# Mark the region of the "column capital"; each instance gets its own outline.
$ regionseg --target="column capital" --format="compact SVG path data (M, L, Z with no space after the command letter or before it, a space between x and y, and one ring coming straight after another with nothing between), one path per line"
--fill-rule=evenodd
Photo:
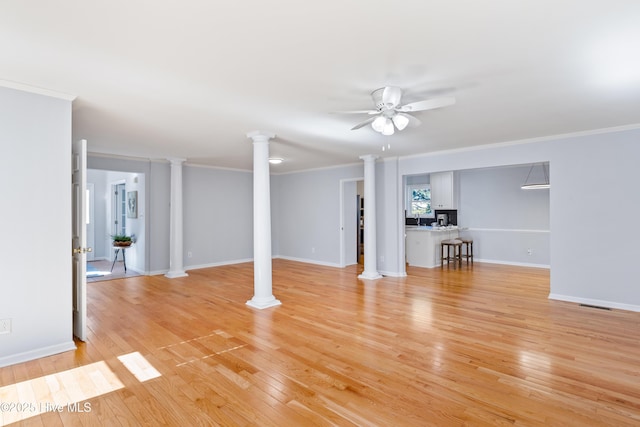
M172 164L180 164L186 161L186 159L182 158L167 158L168 161Z
M379 158L379 156L371 154L367 154L369 155L363 155L358 158L365 161L374 161Z
M261 141L267 141L271 139L275 138L276 135L272 132L256 130L251 132L247 133L247 137L252 139L254 142Z

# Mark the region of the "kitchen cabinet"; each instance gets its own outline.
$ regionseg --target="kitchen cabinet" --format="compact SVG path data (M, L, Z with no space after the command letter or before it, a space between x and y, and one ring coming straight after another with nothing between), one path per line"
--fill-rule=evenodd
M432 173L430 175L431 196L432 206L433 209L456 209L456 200L454 176L453 171Z
M456 238L459 234L458 228L436 228L421 226L419 227L407 227L405 230L406 241L405 242L405 253L407 263L411 266L429 268L433 268L440 265L440 244L442 240Z

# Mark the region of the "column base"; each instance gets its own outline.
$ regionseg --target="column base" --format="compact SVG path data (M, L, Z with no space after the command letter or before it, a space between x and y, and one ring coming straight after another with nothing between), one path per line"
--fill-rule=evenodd
M170 271L165 274L165 277L170 278L175 278L186 277L189 275L184 271Z
M360 279L373 280L382 278L384 277L377 272L367 272L365 271L359 275L358 278Z
M275 306L281 305L281 302L272 295L272 296L266 298L262 297L262 298L254 296L251 300L247 301L246 304L254 308L263 309Z

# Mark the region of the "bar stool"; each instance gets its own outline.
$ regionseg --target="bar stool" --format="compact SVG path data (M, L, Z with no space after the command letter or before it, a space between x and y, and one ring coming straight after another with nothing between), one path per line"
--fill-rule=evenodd
M471 260L471 264L473 264L473 239L469 238L457 237L456 239L461 241L463 246L465 247L465 253L461 253L461 258L465 258L468 265L470 259Z
M446 239L441 241L441 268L443 268L445 259L447 262L449 268L449 264L452 260L454 263L454 267L456 260L461 268L462 263L461 252L462 245L462 241L455 239ZM453 257L450 251L451 249L453 249ZM445 255L445 245L446 247L446 258Z

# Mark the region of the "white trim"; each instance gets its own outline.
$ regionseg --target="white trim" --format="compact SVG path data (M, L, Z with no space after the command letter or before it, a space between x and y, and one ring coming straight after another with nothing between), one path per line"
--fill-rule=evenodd
M640 123L634 124L619 126L566 133L531 138L478 145L429 152L414 154L400 157L400 159L406 159L429 156L439 156L445 154L453 154L457 153L478 151L482 150L541 142L551 141L559 139L564 139L619 132L640 129Z
M144 274L146 275L151 276L161 275L164 275L169 272L169 269L164 269L162 270L149 271Z
M460 231L467 231L490 232L506 232L527 233L550 233L550 230L538 229L509 229L487 228L463 228L465 227L457 229Z
M140 162L148 162L169 164L169 161L165 158L156 158L140 157L121 155L109 153L93 152L88 152L86 156L91 157L105 158L117 160L126 160ZM126 172L128 171L116 170L116 172ZM142 172L128 172L131 173L144 173Z
M577 297L550 293L548 297L549 299L588 305L610 308L625 310L629 311L640 312L640 306L609 301Z
M76 350L75 342L71 341L65 343L44 347L0 358L0 368L41 358L61 353L63 352Z
M304 173L318 171L328 170L356 166L362 166L362 163L348 163L346 164L342 164L329 166L321 167L306 169L302 169L294 171L283 172L277 173L272 173L272 175L286 175L300 173Z
M407 276L406 272L399 272L383 271L379 271L379 272L382 276L395 277L407 277Z
M546 264L525 263L517 262L513 262L500 260L478 259L474 258L474 262L508 265L526 267L549 269L552 267Z
M254 171L250 170L237 168L226 167L211 165L207 165L194 163L187 161L183 164L189 167L202 168L229 171L247 173L251 173Z
M273 258L276 258L305 263L313 264L318 265L325 266L329 267L342 268L338 263L331 263L308 259L294 257L282 256L276 256Z
M17 82L5 80L0 79L0 86L3 87L22 91L37 94L56 98L68 101L74 101L77 97L76 95L72 95L44 88L37 87Z
M185 271L207 268L223 266L230 265L253 262L253 258L246 258L248 259L243 259L211 263L195 265L185 266Z

